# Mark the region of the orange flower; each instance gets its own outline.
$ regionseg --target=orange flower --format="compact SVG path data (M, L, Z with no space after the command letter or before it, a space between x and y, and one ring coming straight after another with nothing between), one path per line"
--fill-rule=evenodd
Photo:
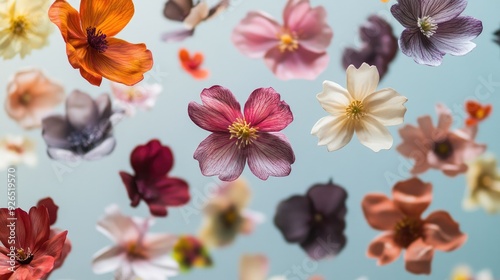
M476 125L481 121L482 121L487 118L490 114L492 110L492 106L491 104L483 105L475 101L467 101L466 104L466 110L469 116L466 120L466 125L468 126L472 126Z
M66 50L70 64L76 69L80 69L80 74L93 85L100 85L103 77L113 81L129 85L134 85L143 79L143 74L152 68L153 61L151 52L147 49L145 44L133 44L113 37L127 25L134 13L134 6L132 0L115 0L111 1L95 0L80 0L80 12L76 11L71 5L64 0L56 0L49 10L50 20L58 26L66 44Z
M203 62L204 58L203 54L198 52L196 54L195 52L193 56L190 55L188 50L183 48L179 50L179 57L181 64L185 71L189 73L191 75L196 79L203 79L207 78L209 73L208 70L204 69L200 69L201 66Z

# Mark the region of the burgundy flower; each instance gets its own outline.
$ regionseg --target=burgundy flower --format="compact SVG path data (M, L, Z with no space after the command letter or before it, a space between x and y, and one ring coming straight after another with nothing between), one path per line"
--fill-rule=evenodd
M120 175L124 184L125 184L132 207L136 207L142 199L148 204L151 214L155 216L167 216L167 206L180 206L186 204L190 199L187 182L180 178L168 177L168 172L172 169L174 161L172 152L169 147L163 145L157 140L152 140L146 144L136 147L131 154L131 165L135 172L135 176L122 171Z

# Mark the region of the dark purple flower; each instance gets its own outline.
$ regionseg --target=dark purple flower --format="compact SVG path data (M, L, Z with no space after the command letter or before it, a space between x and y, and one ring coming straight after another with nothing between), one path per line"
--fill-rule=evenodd
M498 44L499 46L500 44L500 29L498 30L494 33L495 39L494 37L494 42Z
M330 181L326 184L318 184L314 185L310 188L305 196L295 195L284 201L279 204L274 219L274 223L282 233L286 241L290 243L300 243L300 245L312 259L319 260L328 257L332 257L338 254L342 250L346 243L346 236L344 235L345 223L347 192L341 187L335 184Z
M467 4L467 0L398 0L398 3L391 7L391 11L394 17L406 28L403 32L400 39L400 48L404 54L411 57L418 63L433 66L439 66L445 54L449 54L457 56L465 55L475 48L476 44L470 41L476 38L482 31L483 27L481 21L471 17L459 15L465 10Z
M364 63L376 66L379 72L380 78L382 79L388 69L389 64L393 61L397 53L398 46L397 39L393 34L393 28L384 19L373 14L364 25L360 27L359 32L363 44L361 48L357 50L353 48L345 48L343 56L343 62L344 69L347 69L349 65L353 64L357 69Z

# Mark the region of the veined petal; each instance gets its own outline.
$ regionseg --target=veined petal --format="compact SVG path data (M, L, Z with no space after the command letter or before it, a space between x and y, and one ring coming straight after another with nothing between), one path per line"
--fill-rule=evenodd
M368 115L372 117L383 125L388 126L397 125L403 123L405 113L407 109L404 105L408 99L397 92L390 88L386 88L373 93L366 97L363 103L366 106Z
M276 92L273 88L260 88L253 91L245 104L244 111L245 120L254 127L258 127L259 132L277 132L282 130L288 126L293 120L293 116L289 106L286 102L281 100L280 94Z
M332 115L335 116L345 115L346 109L350 103L352 98L348 91L338 84L330 81L323 81L323 91L316 95L316 97L320 103L323 109Z
M318 146L327 145L328 152L334 151L339 149L343 147L350 142L354 133L354 124L350 122L348 118L344 116L338 117L330 116L326 116L317 121L311 130L311 134L317 136L319 139Z
M93 0L82 0L80 3L80 11L82 22L82 27L85 29L89 27L94 27L98 30L102 31L108 38L115 35L125 27L131 19L134 13L134 6L132 0L95 1Z
M391 12L396 19L406 28L414 28L417 26L418 18L421 12L421 1L407 0L398 0L398 3L397 3L391 7Z
M61 32L64 41L71 44L74 39L85 39L86 37L82 29L81 24L79 13L67 2L64 0L56 0L52 5L49 10L48 14L50 19L53 23L57 25Z
M402 32L399 42L401 50L404 54L408 56L413 58L415 62L419 64L423 64L431 66L438 66L440 65L445 54L442 50L438 49L433 42L429 38L425 37L419 29L407 29Z
M399 210L396 204L386 196L383 194L372 193L365 196L362 201L362 207L364 215L369 225L373 228L379 230L386 230L388 231L394 229L395 225L404 217L403 213Z
M355 123L355 128L356 134L359 140L362 144L376 152L380 151L382 149L390 149L393 143L393 139L387 128L378 121L373 118L369 116L364 116L360 121Z
M482 23L480 20L470 17L458 17L446 22L441 23L435 34L430 38L435 47L441 51L452 55L461 56L466 54L473 50L477 45L471 41L481 34L483 27Z
M369 95L375 92L377 88L379 81L379 74L376 66L371 66L365 63L364 63L357 69L352 65L349 66L346 71L347 81L347 89L350 94L354 100L362 101Z
M467 5L467 0L442 0L438 1L432 0L421 0L421 16L429 16L433 18L437 23L442 23L453 19L460 15L465 9ZM441 26L438 27L441 28Z

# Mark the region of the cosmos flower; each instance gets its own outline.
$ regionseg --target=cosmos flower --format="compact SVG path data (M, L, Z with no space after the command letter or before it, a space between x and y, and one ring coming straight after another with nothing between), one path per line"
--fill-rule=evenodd
M37 163L37 157L35 147L35 143L30 139L26 137L22 136L14 136L8 135L0 139L0 170L4 170L10 166L14 166L22 164L25 164L29 166L35 166Z
M381 193L370 193L363 198L362 205L363 212L368 223L373 229L384 231L382 235L378 236L369 246L366 256L378 259L378 265L385 265L397 260L402 250L406 250L405 255L405 267L407 271L416 274L430 274L434 250L452 251L460 247L465 243L467 236L460 231L458 223L445 211L435 211L423 220L421 216L431 203L432 199L432 184L423 182L417 178L412 178L407 180L396 183L392 190L393 201Z
M438 124L435 128L429 115L418 118L418 127L411 125L407 125L400 129L399 133L403 141L397 148L398 152L404 156L415 160L415 164L411 171L414 175L423 173L430 168L438 169L448 176L455 176L467 171L466 161L474 159L485 151L486 146L482 144L477 144L474 140L477 129L463 129L452 131L450 129L453 122L450 110L442 104L437 104L436 109L439 116Z
M204 79L208 77L209 73L207 69L201 69L201 66L204 60L204 57L202 53L198 52L194 53L191 57L187 49L182 48L179 52L179 59L184 70L196 79Z
M32 49L40 49L48 44L48 38L52 30L50 22L46 15L49 6L52 1L46 0L39 0L35 1L27 0L6 0L0 2L0 56L6 59L10 59L14 57L18 54L22 58L31 53Z
M66 238L67 230L51 237L48 210L44 205L38 207L32 207L28 213L21 209L9 210L6 208L0 208L0 242L4 245L0 247L0 279L14 279L33 280L44 279L54 268L55 264L59 262ZM10 227L12 222L13 217L17 218L15 222L14 242L9 242L9 236L12 236ZM11 256L13 250L15 255ZM13 212L14 216L9 213ZM13 272L11 267L14 267Z
M468 100L465 105L468 116L466 120L466 125L469 126L474 126L478 124L480 122L488 118L491 113L492 109L492 105L490 104L483 105L478 102L472 100Z
M297 79L304 79L313 80L327 68L329 57L326 51L333 37L333 32L326 20L326 10L321 6L312 8L308 0L288 0L283 12L283 26L264 12L250 12L233 31L232 40L235 46L245 55L252 58L264 58L265 65L281 80Z
M319 138L318 145L327 145L328 152L335 151L345 146L352 138L354 131L362 144L376 152L382 149L390 149L393 143L393 139L386 126L402 124L406 109L404 104L408 99L391 88L387 88L376 91L379 81L379 75L376 67L363 63L358 70L352 64L346 69L347 81L347 90L332 81L324 81L323 86L323 91L316 96L321 105L330 115L322 118L313 126L311 133Z
M51 21L58 26L65 42L68 59L73 68L79 69L81 76L94 85L100 86L103 77L113 81L127 85L134 85L143 79L143 74L152 68L153 60L151 52L147 49L145 44L133 44L113 37L122 30L131 19L134 13L133 0L115 0L111 2L103 1L81 0L80 5L80 12L76 11L66 0L56 0L49 10L49 16Z
M241 256L240 261L240 273L239 280L266 280L269 270L269 261L266 256L258 254L254 255L245 255ZM286 276L277 276L269 278L269 280L287 280ZM307 279L311 280L325 280L319 276L313 276Z
M364 63L376 66L381 80L388 70L389 65L396 56L398 48L397 38L393 34L393 30L389 23L382 18L376 15L372 15L364 25L360 27L359 32L362 42L363 42L361 48L357 50L353 48L346 48L344 51L342 61L344 69L347 69L351 64L358 68Z
M492 274L490 270L485 269L480 271L475 275L473 273L469 266L463 265L461 265L454 268L451 275L450 280L494 280L493 274Z
M470 164L466 174L467 184L467 189L465 194L463 206L467 210L473 210L480 206L484 208L489 213L495 213L500 211L500 174L498 171L496 158L492 155L478 157Z
M110 100L108 94L103 94L93 100L88 94L75 90L66 100L66 115L55 115L44 118L42 122L42 135L47 145L47 153L54 160L73 161L78 159L91 160L96 160L110 154L114 149L116 143L112 133L114 118L119 114L112 110Z
M5 104L5 110L9 116L25 129L31 129L40 127L42 123L42 119L46 116L58 105L64 100L64 91L62 86L52 81L45 76L41 70L37 69L29 69L17 72L10 81L7 86L7 94Z
M232 92L222 86L215 86L202 90L201 97L203 105L193 102L189 103L188 112L191 120L200 127L213 133L199 145L194 154L194 158L199 161L200 168L203 175L208 176L219 175L219 179L225 181L232 181L238 178L242 172L248 158L248 164L252 173L260 179L265 180L270 176L282 177L290 174L295 158L292 148L284 134L279 132L288 126L293 120L293 116L287 103L280 100L280 95L272 88L258 88L251 93L244 107L244 114L241 113L240 105L236 100Z
M179 236L179 237L173 248L173 252L172 256L179 264L182 271L186 272L194 268L201 268L208 267L212 266L212 259L209 254L208 250L201 241L197 238L189 235Z
M129 116L134 116L137 108L145 110L149 110L153 108L156 102L157 97L162 91L163 87L159 84L143 84L132 86L127 86L122 84L116 83L111 82L111 90L117 105L125 110L125 114Z
M114 242L112 246L105 247L94 255L92 265L94 273L101 274L115 271L115 279L152 279L165 280L169 277L177 276L179 268L177 262L169 256L178 237L168 234L157 234L149 233L149 228L153 225L154 221L150 218L146 219L135 217L134 218L123 215L119 210L118 205L111 205L106 210L106 214L97 224L97 230Z
M167 207L172 206L181 206L189 202L190 198L188 183L183 179L167 176L172 168L174 163L173 153L168 146L163 146L159 140L154 139L143 145L137 146L132 152L130 158L131 165L136 175L132 175L122 171L119 173L124 184L131 202L131 207L136 207L142 199L146 202L152 215L157 216L167 216Z
M345 221L347 192L341 187L331 182L324 184L316 184L310 187L306 195L304 196L295 195L283 201L278 205L274 219L274 223L281 232L288 243L299 243L301 247L305 250L309 257L315 260L320 260L326 258L333 257L340 253L347 241L344 232L346 224Z
M432 1L422 0L397 0L398 3L391 7L391 11L394 17L406 28L401 35L399 42L401 50L404 54L413 58L416 63L434 66L440 65L445 54L450 54L456 56L462 56L474 49L476 45L471 41L482 33L483 27L481 21L471 17L459 15L465 10L467 4L467 0L436 0Z

